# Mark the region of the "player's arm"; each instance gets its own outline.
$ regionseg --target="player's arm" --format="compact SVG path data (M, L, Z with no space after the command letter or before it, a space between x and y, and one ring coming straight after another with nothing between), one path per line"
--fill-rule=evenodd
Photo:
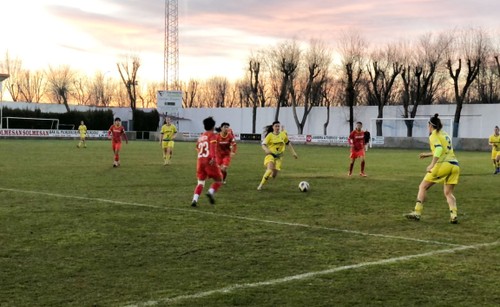
M232 155L236 154L237 150L237 144L234 138L232 138L231 145L230 144L231 151L231 155Z
M210 140L209 147L209 157L208 155L209 160L209 164L212 165L216 164L216 160L218 143L216 139L212 139L214 140Z
M128 143L128 138L126 134L126 132L123 128L122 131L122 137L126 142L127 145Z
M263 149L266 154L267 155L271 154L272 156L272 153L268 145L269 141L270 137L269 139L269 133L265 138L261 144L262 149Z
M176 138L177 134L177 128L176 130L175 125L174 127L173 134L171 138L171 140L174 140Z
M295 159L299 158L298 157L298 156L293 147L291 142L289 141L288 140L287 145L288 147Z

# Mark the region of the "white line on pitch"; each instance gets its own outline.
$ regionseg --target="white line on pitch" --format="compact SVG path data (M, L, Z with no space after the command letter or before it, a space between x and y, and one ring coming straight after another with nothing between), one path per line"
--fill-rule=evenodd
M236 215L230 215L221 213L188 209L168 207L120 201L98 198L94 198L79 196L74 196L54 193L5 188L0 187L0 191L6 191L18 193L33 194L49 196L62 198L66 198L89 201L95 201L120 205L152 208L166 210L172 210L176 211L212 215L218 217L224 217L234 219L244 220L256 222L305 228L312 229L340 232L357 235L377 237L426 243L440 245L463 247L464 245L450 243L431 240L426 240L407 237L378 234L368 233L352 230L340 229L328 227L303 224L254 218Z
M294 281L308 279L318 276L336 273L336 272L349 270L378 265L391 264L418 258L427 257L442 254L447 254L470 249L476 249L484 247L489 247L498 245L500 241L495 241L497 242L478 244L469 246L462 246L449 249L440 250L423 253L392 258L344 266L331 268L326 270L311 272L275 279L252 283L234 284L234 285L218 289L187 295L183 295L171 298L163 298L158 300L150 301L128 305L125 307L148 306L153 306L162 303L176 303L185 300L201 298L216 294L225 294L233 292L237 290L244 289L255 288L265 286L272 286L278 284Z

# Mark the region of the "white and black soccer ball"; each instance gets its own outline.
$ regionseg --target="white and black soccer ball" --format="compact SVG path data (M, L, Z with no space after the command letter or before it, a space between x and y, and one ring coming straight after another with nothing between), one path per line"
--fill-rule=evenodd
M301 181L298 186L300 191L303 192L307 192L310 188L310 186L308 182L306 181Z

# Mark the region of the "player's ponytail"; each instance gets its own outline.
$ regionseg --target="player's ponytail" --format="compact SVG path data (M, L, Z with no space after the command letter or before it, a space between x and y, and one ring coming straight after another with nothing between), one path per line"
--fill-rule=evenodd
M443 126L440 119L438 118L439 114L436 113L433 117L430 118L429 123L434 128L438 131L440 131L441 130Z

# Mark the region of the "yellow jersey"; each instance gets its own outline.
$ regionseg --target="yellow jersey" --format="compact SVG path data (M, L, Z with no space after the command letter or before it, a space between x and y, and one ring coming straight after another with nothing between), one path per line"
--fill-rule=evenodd
M161 129L162 139L164 141L171 141L175 133L176 135L177 131L177 130L175 125L171 124L170 125L164 124Z
M492 134L489 138L489 143L492 144L493 144L492 149L492 151L500 151L500 135L498 135Z
M271 152L272 154L280 156L285 150L286 145L290 142L289 141L286 131L282 131L277 135L272 132L267 134L267 135L262 143L262 144L267 146Z
M80 135L86 135L87 129L86 125L80 125L78 128Z
M453 149L452 145L452 141L447 132L434 130L429 137L429 141L431 150L434 155L436 148L441 147L443 150L441 155L436 163L449 162L458 162Z

